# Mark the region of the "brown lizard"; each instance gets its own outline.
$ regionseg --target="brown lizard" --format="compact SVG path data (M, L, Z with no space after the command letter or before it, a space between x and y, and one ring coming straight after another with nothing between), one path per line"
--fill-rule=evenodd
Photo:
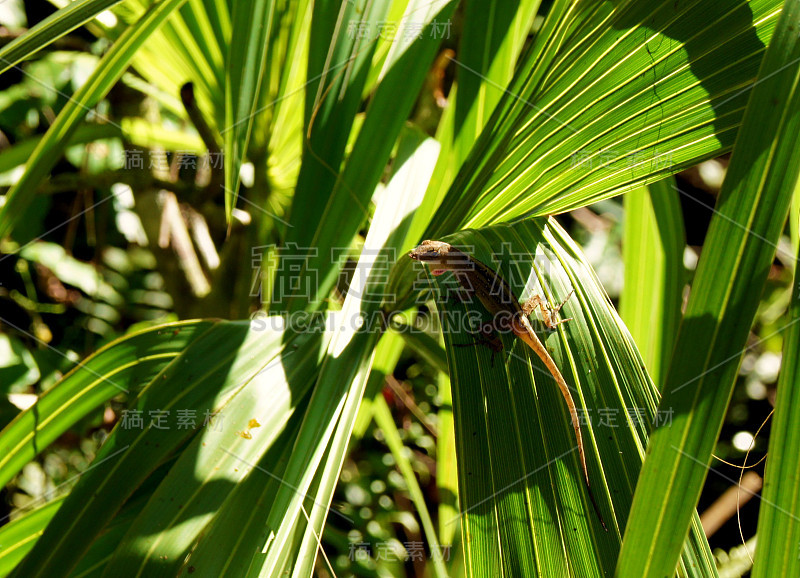
M475 295L494 318L493 329L503 332L512 332L532 349L542 361L554 378L568 407L577 443L580 461L589 495L597 515L604 529L607 529L591 490L577 410L570 391L560 371L533 329L527 316L539 307L545 324L549 329L570 319L553 322L545 300L538 294L521 304L506 281L495 271L480 261L446 243L438 241L426 240L409 253L409 258L431 265L431 274L438 275L451 270L460 286L467 292Z

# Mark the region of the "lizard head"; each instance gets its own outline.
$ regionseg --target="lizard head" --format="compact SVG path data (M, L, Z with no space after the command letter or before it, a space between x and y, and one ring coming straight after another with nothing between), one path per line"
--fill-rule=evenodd
M407 254L410 258L433 266L430 272L434 275L439 275L452 268L457 252L447 243L439 241L430 240L426 240Z

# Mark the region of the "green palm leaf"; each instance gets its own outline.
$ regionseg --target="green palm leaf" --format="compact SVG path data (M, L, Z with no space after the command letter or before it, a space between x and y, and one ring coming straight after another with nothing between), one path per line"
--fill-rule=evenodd
M657 395L632 340L578 248L554 221L534 220L509 227L501 226L460 233L446 239L499 271L522 300L537 292L557 304L574 290L564 306L561 315L573 319L548 336L545 329L542 339L573 390L573 396L584 420L584 440L592 485L610 532L604 532L593 511L583 479L568 411L550 374L525 345L504 337L505 351L498 355L484 347L462 347L474 343L475 336L464 323L477 305L460 305L444 300L440 313L447 343L454 402L462 516L467 562L474 572L519 575L605 575L613 573L647 441L646 432L661 417L655 413ZM451 278L438 283L442 293L453 290ZM699 541L697 554L711 556ZM696 555L687 550L687 563Z
M308 355L312 355L318 345L309 334L295 342L282 343L284 336L282 331L265 331L258 325L251 328L248 323L224 323L213 326L152 378L131 404L131 411L141 412L143 423L138 427L122 420L102 447L92 468L87 471L37 543L31 555L16 570L17 575L29 575L52 570L60 572L75 565L93 540L139 486L181 447L189 443L132 528L146 528L153 518L172 524L184 523L184 511L191 519L197 506L206 512L206 491L215 484L234 485L245 474L246 468L231 465L254 460L250 452L260 452L278 437L292 411L292 397L301 398L310 381L304 372L314 371L314 366L301 361ZM180 567L183 557L174 557L178 548L188 548L193 534L184 532L177 547L165 533L146 538L149 534L134 534L135 546L123 539L116 556L123 557L134 546L143 566L152 558L154 564L165 551L171 553L170 561ZM181 410L192 412L195 422L193 427L182 427L175 422ZM270 407L272 421L267 422L252 402L257 398ZM257 415L266 422L259 432L249 422ZM241 433L251 429L259 441L254 444ZM214 500L223 500L228 492L213 492ZM197 459L207 468L203 473L195 471ZM298 391L291 391L290 384L303 383ZM146 541L146 555L142 557L141 540ZM180 497L178 502L169 498L176 490ZM254 395L266 387L270 395ZM201 527L204 520L201 516L193 521ZM299 359L296 375L290 368Z
M519 65L517 73L432 224L429 237L465 226L475 227L532 215L552 214L570 210L657 179L730 149L767 41L775 25L781 4L773 0L717 3L694 2L645 4L638 2L556 2L536 40Z
M618 569L622 575L655 576L674 566L691 513L697 503L715 443L719 434L757 306L786 218L800 171L800 153L794 143L800 126L800 65L800 40L795 32L800 25L800 6L790 1L784 8L752 93L698 268L665 383L660 408L674 412L675 418L672 426L655 429L639 483Z

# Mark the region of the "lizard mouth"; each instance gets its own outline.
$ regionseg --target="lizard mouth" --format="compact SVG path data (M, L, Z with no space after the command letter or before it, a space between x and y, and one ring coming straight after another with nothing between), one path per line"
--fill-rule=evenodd
M437 269L435 268L430 271L432 275L437 276L444 274L446 271L446 269Z

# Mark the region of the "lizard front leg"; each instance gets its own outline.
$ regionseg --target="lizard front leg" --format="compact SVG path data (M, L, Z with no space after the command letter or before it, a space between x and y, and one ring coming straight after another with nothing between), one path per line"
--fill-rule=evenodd
M546 300L540 295L535 295L523 303L522 307L523 313L526 317L530 316L536 308L540 309L543 322L548 329L552 329L558 325L573 320L569 318L557 321L552 320L575 291L573 289L562 302L552 310Z

